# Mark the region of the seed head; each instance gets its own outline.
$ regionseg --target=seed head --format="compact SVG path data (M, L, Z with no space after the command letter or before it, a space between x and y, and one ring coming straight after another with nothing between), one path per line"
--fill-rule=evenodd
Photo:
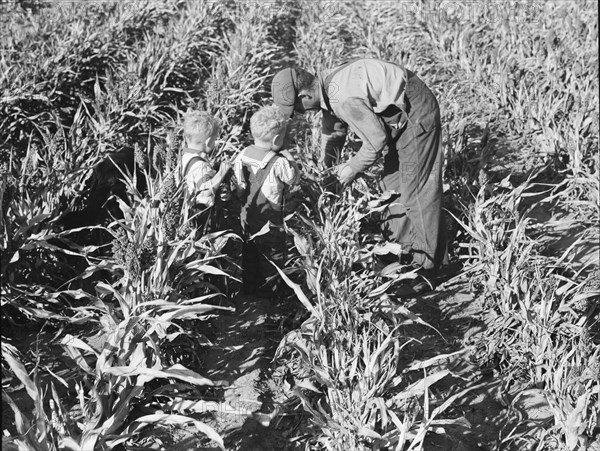
M165 161L166 155L166 146L163 144L157 144L153 149L152 155L153 161L153 167L159 171L164 166L163 162Z
M139 259L140 263L140 269L143 271L148 269L152 267L156 260L157 245L157 241L154 234L152 234L146 238L140 251L140 255Z
M589 364L589 369L591 373L591 379L594 380L599 381L600 379L600 358L597 354L596 356L592 358Z
M188 237L192 230L191 226L188 221L188 223L186 223L181 227L179 229L177 233L177 238L180 239L184 239Z
M125 266L125 257L128 241L125 231L122 228L116 231L116 236L112 243L112 253L114 258L120 266Z
M148 169L148 162L147 158L140 145L136 143L134 146L134 156L137 166L145 170Z
M179 156L179 150L182 144L182 140L180 134L175 131L176 130L171 130L168 135L167 141L168 147L166 151L165 160L166 168L167 172L172 171L176 166L178 162Z

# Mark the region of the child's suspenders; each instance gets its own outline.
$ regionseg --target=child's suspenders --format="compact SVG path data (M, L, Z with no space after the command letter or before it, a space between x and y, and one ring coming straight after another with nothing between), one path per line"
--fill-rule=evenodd
M197 155L190 158L183 169L182 173L182 177L185 181L185 178L187 174L188 171L193 164L198 161L204 161L204 159Z
M205 161L201 156L195 155L189 159L183 168L181 172L181 179L183 183L184 203L183 215L184 217L184 222L188 221L192 217L197 216L198 213L194 214L190 217L190 208L192 208L194 204L193 200L194 192L189 190L187 185L186 178L188 172L193 165L198 162Z
M247 187L248 193L247 199L249 198L251 199L250 203L256 202L258 196L261 190L261 189L270 173L272 168L280 156L276 154L269 161L265 167L261 169L259 168L256 175L254 177L254 183L250 183L250 179L251 175L248 170L244 169L243 173L245 179L244 181Z
M244 181L246 185L246 190L247 194L244 199L244 206L242 209L242 221L247 222L248 209L253 207L256 203L261 192L261 189L271 172L271 170L276 162L281 157L276 154L269 161L265 167L261 169L259 168L254 178L253 184L249 182L252 175L249 169L245 167L243 169Z

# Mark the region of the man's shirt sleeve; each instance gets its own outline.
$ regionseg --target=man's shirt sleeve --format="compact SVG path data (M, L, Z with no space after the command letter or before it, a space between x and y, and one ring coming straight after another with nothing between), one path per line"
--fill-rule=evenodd
M342 102L338 107L338 112L340 116L360 138L362 142L362 146L357 154L349 160L348 165L357 173L363 171L372 165L380 156L387 145L387 133L383 122L373 111L371 107L367 104L365 100L358 98L349 98Z

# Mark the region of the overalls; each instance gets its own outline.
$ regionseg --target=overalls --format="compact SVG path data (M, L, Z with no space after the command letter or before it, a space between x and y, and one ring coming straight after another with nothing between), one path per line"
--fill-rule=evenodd
M263 169L259 167L255 175L247 163L243 163L243 170L246 192L242 200L241 223L244 242L242 253L242 278L244 291L253 292L257 289L263 287L268 280L277 274L277 269L268 261L270 260L282 269L285 262L285 233L283 229L283 211L281 205L275 205L266 198L261 189L275 163L280 156L274 155ZM269 231L254 237L270 221Z
M382 228L384 238L401 244L405 249L412 254L414 263L426 269L438 269L447 262L447 241L442 212L442 169L443 157L441 141L442 133L439 106L435 96L413 71L407 70L407 82L405 88L405 112L398 106L392 105L377 115L383 120L388 136L388 145L389 151L385 154L381 184L383 190L398 193L391 200L390 205L384 213ZM328 85L334 75L353 61L351 61L332 72L324 81L324 92L328 92ZM327 106L331 109L326 98Z
M437 269L442 265L448 263L446 230L442 212L442 175L443 153L441 140L442 134L439 105L434 95L413 71L407 70L408 76L406 87L407 118L399 130L390 127L390 149L396 148L397 152L388 152L384 159L381 188L397 192L398 196L385 212L382 227L384 238L400 243L412 252L414 263L421 265L425 269Z
M200 230L202 235L206 233L211 228L214 217L213 211L216 210L211 206L201 203L196 203L194 199L196 192L189 192L186 184L185 195L184 222L190 220L192 225L196 230ZM207 164L209 163L203 158L199 156L195 156L190 159L182 170L182 176L184 183L188 172L193 165L200 162ZM209 181L212 177L206 176L199 181L202 183Z

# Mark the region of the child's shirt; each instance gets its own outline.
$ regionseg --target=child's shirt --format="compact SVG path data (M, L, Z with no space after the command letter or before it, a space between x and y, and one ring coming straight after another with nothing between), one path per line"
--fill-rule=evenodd
M260 189L261 193L271 205L274 210L281 211L283 208L283 197L285 185L292 185L296 184L300 176L299 169L284 157L280 157L273 151L269 151L261 160L248 156L248 152L253 146L249 146L241 152L235 160L233 166L234 174L239 187L245 190L249 188L248 184L257 183L260 181L257 175L260 171L265 169L273 158L276 158L269 171ZM244 173L244 168L246 168L248 178Z
M183 176L187 191L195 200L195 203L211 206L214 204L214 193L211 186L211 180L217 172L211 166L209 162L197 153L199 152L188 149L184 149L182 153L181 166Z

